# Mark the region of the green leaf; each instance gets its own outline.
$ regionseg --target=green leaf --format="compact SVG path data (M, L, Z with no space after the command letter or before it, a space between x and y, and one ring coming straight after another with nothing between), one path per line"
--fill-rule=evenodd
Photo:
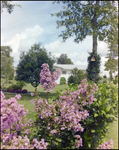
M60 138L56 138L56 141L61 142L62 142L62 139Z
M91 133L95 133L95 130L93 129L91 129Z
M115 116L113 115L106 115L107 118L111 117L109 118L115 118Z
M97 117L99 115L96 113L94 113L94 117Z

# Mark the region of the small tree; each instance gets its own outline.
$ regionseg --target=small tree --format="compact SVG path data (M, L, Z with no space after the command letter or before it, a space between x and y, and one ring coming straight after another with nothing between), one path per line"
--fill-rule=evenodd
M27 83L30 83L34 88L35 86L35 95L37 91L37 86L39 85L40 81L40 75L39 75L42 69L41 67L43 63L48 63L49 65L50 71L53 71L53 64L55 63L55 59L56 58L52 57L51 53L47 54L47 52L45 48L41 47L41 43L37 43L39 44L33 44L35 45L31 46L31 50L30 48L29 51L25 53L26 52L22 52L22 54L21 54L19 63L17 67L16 74L16 80L20 80L20 81L22 80Z
M73 64L73 63L70 58L68 58L67 54L61 54L59 58L57 58L57 64Z
M72 74L68 79L68 84L72 83L75 84L80 84L83 79L87 77L87 75L83 70L79 70L75 67L72 71L72 73L70 74Z
M8 83L9 79L12 74L13 70L13 57L10 56L10 54L12 51L11 47L9 46L1 46L1 75L3 76L4 75L5 76L6 88L7 88Z

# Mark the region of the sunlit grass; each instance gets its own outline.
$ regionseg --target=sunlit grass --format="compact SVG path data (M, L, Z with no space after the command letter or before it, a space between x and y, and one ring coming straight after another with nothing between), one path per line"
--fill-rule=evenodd
M110 141L112 139L114 141L113 146L112 150L113 149L118 149L118 119L112 123L109 124L109 128L108 132L107 132L105 137L104 140L105 141Z

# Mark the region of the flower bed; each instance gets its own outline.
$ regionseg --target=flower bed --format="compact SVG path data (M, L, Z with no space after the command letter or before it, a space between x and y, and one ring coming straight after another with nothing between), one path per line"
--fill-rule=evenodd
M27 89L19 90L8 89L7 92L18 93L27 93L28 92Z

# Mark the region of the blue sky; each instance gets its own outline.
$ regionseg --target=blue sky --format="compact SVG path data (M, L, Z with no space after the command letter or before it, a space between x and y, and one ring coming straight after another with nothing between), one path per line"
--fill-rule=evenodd
M45 47L48 52L49 52L56 57L58 57L62 54L67 54L68 57L72 60L75 65L83 65L87 66L87 62L88 52L92 52L92 38L91 36L87 36L85 40L81 43L77 44L73 42L74 37L69 38L65 43L62 43L62 38L57 37L65 28L66 27L59 28L61 29L56 29L56 22L58 18L56 17L51 17L51 13L59 12L63 7L63 3L57 4L58 3L52 4L52 1L14 1L11 3L19 4L23 7L21 8L16 6L11 14L7 13L6 9L4 9L1 15L1 45L9 45L13 50L12 54L10 55L14 57L14 66L17 67L19 60L20 53L23 51L28 51L33 44L41 42L43 47ZM101 56L101 70L103 74L108 76L108 72L104 70L104 64L107 59L105 58L108 51L107 44L103 42L98 42L98 52Z

